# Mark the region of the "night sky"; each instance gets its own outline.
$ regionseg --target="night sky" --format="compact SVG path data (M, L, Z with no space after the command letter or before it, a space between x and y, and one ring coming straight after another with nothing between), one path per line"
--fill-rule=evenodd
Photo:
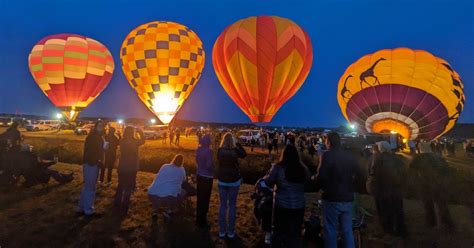
M224 92L216 77L211 60L214 41L226 26L242 18L257 15L275 15L291 19L303 28L309 35L312 41L314 52L313 66L308 77L298 93L283 106L270 124L296 126L338 126L346 123L339 108L336 97L338 80L348 66L362 56L386 48L406 47L426 50L448 61L461 76L465 85L466 106L459 122L474 123L474 106L471 102L474 97L474 0L417 1L405 1L360 0L356 1L319 1L315 0L301 1L244 0L184 1L171 0L165 1L116 0L112 1L90 0L23 1L11 0L0 0L0 95L0 112L51 115L57 111L35 83L28 70L28 55L35 43L45 36L60 33L76 33L96 39L108 47L114 57L115 67L113 78L103 93L84 112L80 116L103 116L119 118L136 117L151 118L151 114L138 98L127 82L121 68L119 52L122 41L130 31L141 24L152 21L172 21L182 23L196 32L203 42L206 53L206 63L202 77L178 115L179 119L216 122L251 122Z

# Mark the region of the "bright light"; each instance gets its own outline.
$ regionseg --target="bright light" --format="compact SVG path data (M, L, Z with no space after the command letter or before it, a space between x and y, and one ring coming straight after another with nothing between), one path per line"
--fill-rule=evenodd
M389 132L392 134L397 134L397 132L392 130L392 131Z
M356 125L354 124L349 124L349 127L353 130L357 129L356 128Z
M75 111L73 110L71 110L70 112L70 116L72 119L75 114Z
M123 124L123 121L124 120L120 119L117 121L119 124Z
M178 99L174 98L174 94L171 92L158 92L156 93L155 94L155 99L152 100L152 108L155 113L160 120L165 124L167 124L171 122L171 121L174 117L178 108Z
M402 142L405 143L407 143L407 139L405 138L403 138Z
M156 119L153 118L149 121L153 124L155 124L156 123Z
M61 119L62 118L62 114L58 113L57 112L56 117L57 119Z

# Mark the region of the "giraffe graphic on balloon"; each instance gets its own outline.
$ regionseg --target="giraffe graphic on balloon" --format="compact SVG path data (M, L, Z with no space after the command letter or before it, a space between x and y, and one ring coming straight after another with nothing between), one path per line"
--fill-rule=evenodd
M460 78L456 75L454 70L452 69L450 65L446 63L442 63L443 67L444 66L451 72L452 86L451 92L456 95L456 96L458 100L456 107L456 113L449 117L449 120L453 120L456 122L460 116L465 104L465 96L456 88L460 88L462 91L464 88L464 86Z
M385 58L379 58L378 60L374 62L374 64L365 71L360 74L360 86L362 90L363 88L363 83L367 84L370 87L377 85L380 85L380 82L377 76L375 75L374 70L378 63L379 63L386 60ZM367 80L367 78L374 78L375 80L371 85Z
M368 69L361 73L359 77L361 90L365 88L363 86L364 83L371 87L376 85L380 85L380 82L374 71L377 64L381 62L387 60L384 58L380 58L374 62L371 67L368 68ZM354 77L352 75L348 75L345 80L342 88L340 94L344 101L347 103L352 96L352 92L348 89L347 84L349 79ZM366 79L371 78L375 79L374 80L372 84Z

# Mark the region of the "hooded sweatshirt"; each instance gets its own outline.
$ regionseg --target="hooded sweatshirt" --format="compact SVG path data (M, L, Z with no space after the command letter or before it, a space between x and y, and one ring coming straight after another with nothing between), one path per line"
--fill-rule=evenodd
M211 140L210 136L209 135L205 135L199 140L200 144L199 148L198 148L196 153L197 169L197 175L200 176L211 178L213 178L214 174L214 167L213 154L210 148Z

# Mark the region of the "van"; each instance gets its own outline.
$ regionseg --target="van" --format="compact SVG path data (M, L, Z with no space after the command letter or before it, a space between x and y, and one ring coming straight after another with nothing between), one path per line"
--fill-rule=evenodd
M35 121L31 121L31 124L29 124L26 126L26 130L29 131L37 131L52 130L59 129L60 125L61 122L58 120L37 120Z
M152 125L145 128L143 132L143 133L146 139L156 139L163 138L165 134L168 130L168 126L166 125Z

